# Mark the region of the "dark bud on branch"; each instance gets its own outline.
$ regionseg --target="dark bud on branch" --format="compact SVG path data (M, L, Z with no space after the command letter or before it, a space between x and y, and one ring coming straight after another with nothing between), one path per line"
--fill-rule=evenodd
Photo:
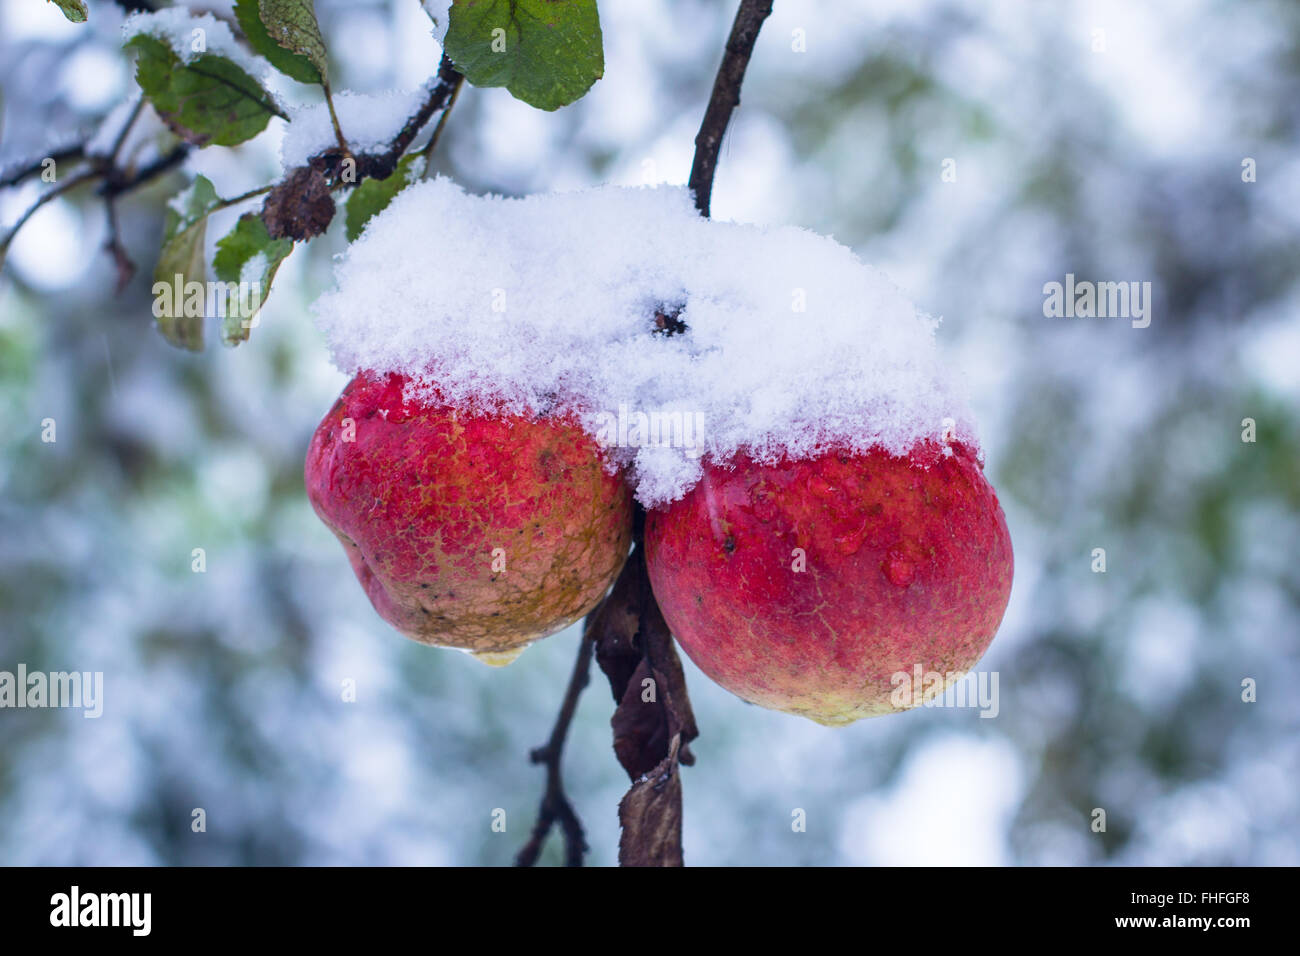
M290 239L297 241L309 239L325 231L335 215L336 207L330 192L330 185L324 173L314 166L305 166L295 170L271 190L264 203L261 215L269 236L274 239Z

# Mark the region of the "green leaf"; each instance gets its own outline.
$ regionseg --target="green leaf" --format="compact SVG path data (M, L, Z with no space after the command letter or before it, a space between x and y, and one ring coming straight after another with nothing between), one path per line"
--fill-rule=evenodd
M206 277L205 252L207 215L221 203L209 179L200 176L169 204L165 220L162 249L153 275L154 312L160 332L173 345L193 351L203 350L203 323L206 311Z
M383 210L400 191L411 182L415 175L413 171L417 160L423 165L423 158L416 154L409 154L400 160L394 172L383 180L368 179L359 184L348 199L346 209L346 235L348 242L354 241L362 232L369 219Z
M551 111L578 100L603 74L604 66L600 25L595 0L453 0L444 49L458 70L475 86L505 86L513 96L535 107Z
M259 54L266 59L277 69L291 78L303 83L322 84L322 74L307 57L289 51L271 38L259 12L259 0L237 0L234 9L235 15L250 45Z
M158 113L180 137L199 146L211 144L230 146L246 141L262 131L273 115L283 115L260 83L231 61L216 54L203 53L187 63L180 59L169 44L150 34L137 34L125 46L138 52L136 80Z
M258 5L260 17L270 39L286 50L306 58L324 79L328 76L325 44L314 9L314 0L259 0Z
M82 23L87 21L88 17L88 10L83 0L52 0L63 12L67 20L76 23Z
M280 265L293 249L292 240L271 239L259 214L246 212L238 221L234 229L218 242L213 264L216 278L225 285L221 292L224 297L222 340L226 345L236 345L248 339L252 328L258 325L257 315L269 292L271 284Z

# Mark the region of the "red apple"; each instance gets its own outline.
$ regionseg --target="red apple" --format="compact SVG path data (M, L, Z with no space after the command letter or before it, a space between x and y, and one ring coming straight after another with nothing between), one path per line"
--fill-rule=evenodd
M529 643L562 629L592 609L609 587L629 552L632 508L630 494L621 476L607 471L598 446L577 424L563 417L498 416L460 412L444 404L406 401L404 376L361 373L349 385L315 432L307 455L305 475L309 498L316 512L342 542L356 574L381 617L405 635L423 643L471 650L492 663L505 663Z
M695 663L716 682L749 702L837 725L898 710L895 675L939 671L949 683L974 665L992 641L1009 599L1013 567L1011 543L1002 510L973 450L962 443L923 443L901 458L876 450L865 454L831 453L806 460L760 464L743 455L725 466L706 462L703 479L680 500L648 514L644 539L652 588L672 632ZM922 688L917 687L908 707L922 702Z

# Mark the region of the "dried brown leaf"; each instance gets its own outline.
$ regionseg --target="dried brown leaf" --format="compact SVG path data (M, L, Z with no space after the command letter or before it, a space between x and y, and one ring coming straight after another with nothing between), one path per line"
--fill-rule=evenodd
M622 829L619 852L619 865L653 867L684 866L681 845L682 809L682 792L678 762L680 738L674 738L668 754L651 772L638 780L620 802L619 818Z
M307 240L323 232L332 220L335 213L335 205L326 176L318 169L306 166L296 169L270 191L262 209L262 218L270 238L277 239Z

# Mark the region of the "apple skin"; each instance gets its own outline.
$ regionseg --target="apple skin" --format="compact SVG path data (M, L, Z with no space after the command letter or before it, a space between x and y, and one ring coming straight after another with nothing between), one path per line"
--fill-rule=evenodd
M974 451L965 444L926 442L900 458L875 449L865 454L833 453L805 460L760 464L742 454L725 467L706 462L703 479L680 500L647 514L645 538L651 586L672 632L693 661L715 682L749 702L835 725L907 709L892 702L899 672L912 676L916 666L948 676L971 669L990 644L1007 606L1013 575L1012 547L1004 515ZM806 570L798 571L799 548L803 549ZM908 706L922 703L920 686Z
M341 541L356 574L379 615L404 635L426 644L466 649L490 663L507 663L529 643L565 628L591 610L606 592L628 555L632 524L632 496L620 475L607 472L598 446L579 426L564 418L499 417L459 412L444 404L404 402L405 377L396 374L376 375L363 372L351 381L313 435L306 458L305 477L309 499L317 514ZM354 424L355 439L347 441L347 418Z

